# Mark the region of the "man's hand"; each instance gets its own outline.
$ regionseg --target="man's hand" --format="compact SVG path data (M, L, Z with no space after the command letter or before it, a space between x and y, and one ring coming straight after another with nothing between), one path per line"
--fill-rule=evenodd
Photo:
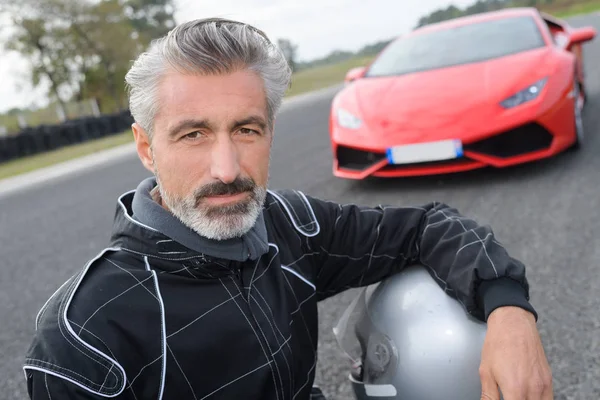
M518 307L500 307L491 313L487 322L487 332L483 347L480 368L480 376L482 384L481 400L500 400L499 387L504 400L553 400L552 374L541 341L533 314Z

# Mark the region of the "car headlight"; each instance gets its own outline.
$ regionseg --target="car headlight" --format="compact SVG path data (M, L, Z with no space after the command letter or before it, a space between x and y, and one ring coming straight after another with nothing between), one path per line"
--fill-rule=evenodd
M337 111L337 118L339 125L345 128L352 129L356 130L360 128L362 124L362 120L356 116L349 112L343 109L339 108Z
M522 90L510 97L506 99L500 103L503 108L509 109L515 107L532 100L538 97L540 92L541 92L547 81L547 78L545 77L526 88Z

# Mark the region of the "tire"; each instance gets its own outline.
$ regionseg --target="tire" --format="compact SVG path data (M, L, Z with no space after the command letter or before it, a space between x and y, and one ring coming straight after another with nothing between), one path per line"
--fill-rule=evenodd
M574 90L573 88L574 98L574 112L575 128L576 138L575 142L572 147L575 149L579 149L583 146L584 142L585 132L583 122L583 115L582 111L585 104L585 95L582 95L579 83L575 79Z

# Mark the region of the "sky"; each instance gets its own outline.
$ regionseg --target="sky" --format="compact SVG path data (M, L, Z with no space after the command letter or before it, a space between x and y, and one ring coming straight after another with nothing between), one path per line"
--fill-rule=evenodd
M398 36L412 29L420 17L440 8L453 4L460 8L473 4L476 0L298 0L175 0L177 9L175 16L178 23L198 18L213 17L224 17L250 23L263 30L274 41L280 38L290 39L297 47L297 57L299 61L307 61L325 56L335 49L354 51L368 44ZM27 79L27 62L17 54L0 50L0 113L14 107L27 107L32 104L41 105L45 103L44 88L33 89ZM7 35L7 21L0 16L0 41Z

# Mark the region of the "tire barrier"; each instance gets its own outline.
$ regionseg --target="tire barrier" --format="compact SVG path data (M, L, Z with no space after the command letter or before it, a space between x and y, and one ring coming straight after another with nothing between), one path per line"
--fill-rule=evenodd
M118 113L103 115L99 117L87 117L68 120L61 124L51 125L43 125L24 128L17 135L0 136L0 163L61 148L67 146L117 134L129 129L134 121L128 109Z

